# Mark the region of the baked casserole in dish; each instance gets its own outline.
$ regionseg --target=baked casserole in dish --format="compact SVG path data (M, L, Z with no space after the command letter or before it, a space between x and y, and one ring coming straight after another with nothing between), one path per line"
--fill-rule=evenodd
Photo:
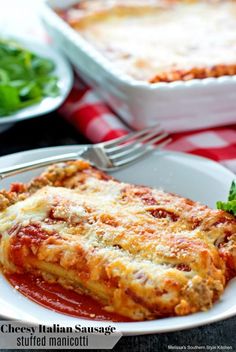
M73 290L78 290L92 297L100 303L106 311L116 313L134 320L146 320L169 316L184 315L209 309L215 301L220 298L229 279L235 277L236 261L236 218L221 210L212 210L208 207L179 196L143 186L138 186L117 181L110 176L94 168L87 161L79 161L55 165L28 184L13 184L10 191L1 191L0 196L0 260L5 274L14 273L43 276L44 280L58 283Z
M42 7L42 18L47 30L54 42L69 59L74 66L79 75L98 96L104 102L133 129L142 129L160 123L167 132L175 132L200 129L236 123L236 77L235 73L236 55L236 40L235 1L221 0L207 1L130 0L126 1L116 0L80 0L47 0Z
M118 68L136 80L147 81L151 83L198 79L231 75L235 75L236 71L236 2L232 0L196 0L191 1L177 0L126 0L83 0L67 9L56 9L57 13Z

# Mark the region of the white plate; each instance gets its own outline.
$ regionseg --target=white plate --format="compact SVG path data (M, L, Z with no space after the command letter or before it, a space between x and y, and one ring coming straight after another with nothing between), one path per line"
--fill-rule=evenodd
M133 165L113 174L114 176L123 181L159 187L171 192L175 192L179 194L204 203L214 208L216 201L226 199L230 185L235 176L229 171L220 165L207 159L181 153L167 152L156 152ZM144 334L180 330L195 327L227 318L236 314L236 303L235 299L236 291L236 280L232 280L228 285L220 301L214 305L212 309L208 311L182 317L167 318L151 321L128 323L117 323L116 326L126 335ZM53 324L51 323L70 324L81 323L84 325L101 325L101 323L71 317L48 310L27 299L9 285L1 275L0 280L1 293L0 294L0 315L9 319L20 319L24 321ZM60 147L41 149L14 154L0 158L0 168L52 155L78 150L79 146L65 146ZM11 181L27 181L33 176L40 172L39 170L6 180L1 182L1 187L8 187Z
M58 82L60 93L57 97L46 97L39 103L18 111L12 115L4 117L0 117L0 133L8 128L14 123L27 119L38 116L46 114L58 108L64 101L68 95L72 87L73 81L73 75L71 67L67 60L62 56L59 52L48 45L45 45L38 42L34 42L14 37L15 40L20 43L23 47L28 49L33 52L43 57L51 59L55 64L55 71L53 72L58 78Z

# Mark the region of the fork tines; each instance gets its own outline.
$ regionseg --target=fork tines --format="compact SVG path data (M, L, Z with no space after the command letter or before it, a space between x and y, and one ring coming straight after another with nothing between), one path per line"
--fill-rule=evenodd
M141 157L149 152L154 149L161 148L168 144L171 140L167 133L163 131L159 125L152 127L148 128L141 131L131 133L125 136L119 138L113 141L104 143L104 150L107 155L112 163L114 167L119 167L127 164Z

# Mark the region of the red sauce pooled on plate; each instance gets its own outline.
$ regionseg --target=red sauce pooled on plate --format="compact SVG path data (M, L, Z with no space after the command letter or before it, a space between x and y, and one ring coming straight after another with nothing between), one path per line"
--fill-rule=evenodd
M6 277L11 284L21 293L28 298L44 307L48 308L56 312L76 317L84 318L92 320L103 320L117 322L129 322L133 320L113 313L109 313L104 310L101 304L100 304L92 298L86 295L75 292L69 289L67 289L56 283L49 283L38 277L28 274L27 275L21 274L7 274Z

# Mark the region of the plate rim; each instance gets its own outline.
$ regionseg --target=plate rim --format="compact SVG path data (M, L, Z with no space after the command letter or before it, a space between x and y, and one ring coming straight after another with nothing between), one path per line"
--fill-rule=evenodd
M236 315L236 303L235 305L235 309L231 311L226 311L218 313L214 316L207 317L203 317L200 321L194 321L194 319L189 322L177 322L177 326L163 327L158 326L158 328L155 328L155 321L159 321L160 319L153 320L149 321L133 322L125 323L115 323L119 331L121 331L124 336L130 336L169 332L192 329L201 326L203 326L223 320L228 319ZM21 156L26 156L30 155L35 156L37 153L50 151L63 149L69 152L70 149L79 148L77 149L83 148L90 145L86 144L80 145L74 144L72 145L67 145L53 146L22 151L5 155L0 156L0 169L1 167L1 163L4 159L8 160L8 157ZM175 151L167 150L163 150L164 154L168 156L177 156L191 159L196 160L208 161L213 165L220 168L227 173L229 177L236 178L235 174L220 163L204 157L192 154ZM15 320L15 318L10 315L5 315L3 316L0 311L0 318L4 318L9 320ZM154 156L161 152L159 151L153 153ZM146 326L149 322L153 326ZM203 314L206 312L194 313L197 314ZM174 318L183 318L181 317L171 317ZM31 322L26 319L25 322ZM191 320L191 315L188 316ZM91 319L91 326L93 322ZM171 319L169 318L163 318L166 319ZM81 318L81 323L83 320ZM0 187L1 189L1 182Z
M157 153L161 153L173 155L180 156L191 159L201 160L206 162L207 161L211 163L213 165L220 168L230 176L236 178L236 174L228 168L219 162L216 161L206 157L186 152L177 151L168 149L161 149L163 150L158 150L154 151L149 155L156 155ZM7 158L16 155L16 156L22 154L26 155L30 155L32 153L39 153L42 151L65 149L75 148L82 149L90 146L94 144L91 143L86 143L88 144L69 144L52 146L44 147L29 149L2 155L0 155L0 163L3 158Z

